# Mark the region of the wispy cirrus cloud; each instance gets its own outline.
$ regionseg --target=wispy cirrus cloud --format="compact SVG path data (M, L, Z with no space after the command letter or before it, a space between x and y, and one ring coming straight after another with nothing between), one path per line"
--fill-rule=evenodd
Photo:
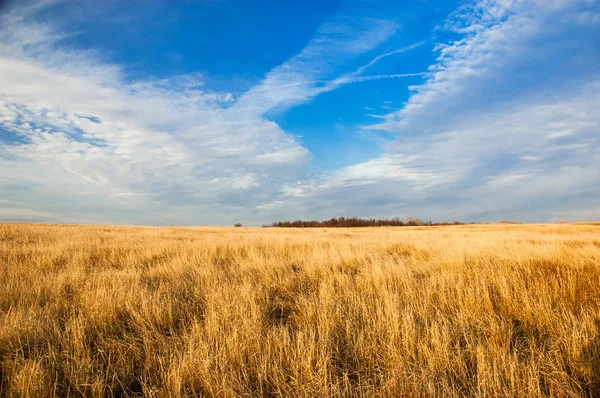
M340 76L339 68L346 62L371 51L394 35L400 27L397 23L381 19L343 16L322 26L313 38L301 52L269 72L261 83L252 88L240 98L238 109L254 114L264 114L275 109L281 110L311 99L322 93L333 90L344 84L360 79L359 72L345 74Z

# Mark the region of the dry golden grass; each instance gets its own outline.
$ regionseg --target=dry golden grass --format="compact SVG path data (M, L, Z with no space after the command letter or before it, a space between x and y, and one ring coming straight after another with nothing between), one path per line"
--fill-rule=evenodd
M313 397L336 396L600 396L600 225L503 225L337 230L294 230L227 228L147 228L0 224L0 396L292 396Z

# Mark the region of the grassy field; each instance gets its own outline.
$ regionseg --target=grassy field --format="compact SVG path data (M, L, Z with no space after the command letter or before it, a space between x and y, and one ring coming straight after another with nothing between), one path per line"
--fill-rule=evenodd
M411 228L320 229L152 228L0 224L0 396L294 396L311 397L340 396L600 396L600 225L493 225Z

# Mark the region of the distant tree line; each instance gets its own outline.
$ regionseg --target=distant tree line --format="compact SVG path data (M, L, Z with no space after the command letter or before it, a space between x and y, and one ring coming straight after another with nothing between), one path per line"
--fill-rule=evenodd
M465 224L460 222L446 223L433 223L430 221L425 222L417 218L409 218L401 219L397 217L390 219L368 219L352 217L350 218L340 217L322 221L313 220L309 221L298 220L294 221L276 221L269 225L263 225L263 227L296 228L330 228L334 227L345 228L361 227L404 226L459 225Z

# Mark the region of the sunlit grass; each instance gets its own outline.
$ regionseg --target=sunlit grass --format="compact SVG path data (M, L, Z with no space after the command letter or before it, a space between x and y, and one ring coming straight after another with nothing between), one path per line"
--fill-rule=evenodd
M600 341L597 324L600 317L600 225L506 225L345 229L147 228L0 224L0 396L105 396L109 395L182 396L522 396L600 396Z

